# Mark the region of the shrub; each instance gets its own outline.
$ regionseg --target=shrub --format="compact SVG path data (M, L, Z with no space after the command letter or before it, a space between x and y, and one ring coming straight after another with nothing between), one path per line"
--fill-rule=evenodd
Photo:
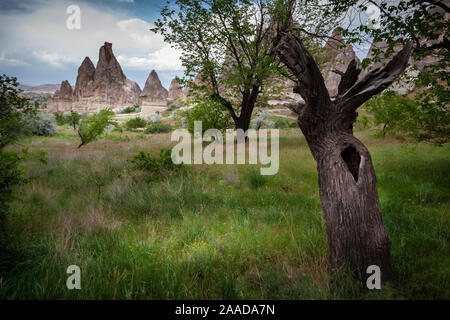
M56 124L56 120L54 115L45 113L39 113L36 115L29 115L24 118L25 126L29 129L31 134L39 136L52 136L57 133Z
M297 121L292 121L294 122L290 122L289 127L290 128L298 128L299 127Z
M127 129L131 129L142 128L146 127L147 123L147 121L139 117L135 117L137 118L128 119L130 120L126 121L125 125Z
M423 100L419 106L417 101L405 96L392 91L388 91L380 95L374 96L364 104L365 109L373 114L374 120L374 124L379 127L379 133L383 136L388 134L400 139L409 137L419 141L429 141L441 144L449 141L450 133L450 118L448 115L448 108L442 107L437 101Z
M53 116L55 116L55 118L57 125L62 126L66 124L67 123L67 119L65 115L60 113L57 113Z
M152 115L149 116L145 119L151 122L158 122L162 120L163 118L159 111L157 111Z
M187 118L187 127L189 132L192 133L194 132L194 121L202 121L202 134L209 129L213 129L224 130L231 125L231 117L229 111L223 106L217 102L209 99L200 100L196 106L189 111Z
M254 129L258 130L262 127L264 126L266 127L273 128L274 127L274 123L273 121L266 119L270 116L269 112L265 111L259 111L257 115L252 121L251 119L251 124Z
M156 122L151 122L149 126L146 128L145 133L161 133L170 132L172 129L173 128L169 125L171 124L165 124L160 121Z
M294 121L286 119L278 118L277 118L274 123L274 128L281 129L297 127L297 123Z
M135 104L135 105L127 107L119 111L120 114L124 114L135 113L141 112L141 107L139 105Z
M133 157L130 161L133 165L133 169L138 170L144 171L152 177L160 177L164 174L181 168L183 166L180 164L174 164L171 157L172 149L161 148L160 151L159 157L153 156L152 154L141 151Z

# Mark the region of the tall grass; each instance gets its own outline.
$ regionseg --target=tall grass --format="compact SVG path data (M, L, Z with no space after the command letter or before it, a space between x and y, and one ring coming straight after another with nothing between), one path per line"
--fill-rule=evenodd
M29 141L33 147L46 149L49 153L48 165L31 160L24 164L29 183L14 190L16 197L7 223L14 233L13 247L17 254L9 259L14 267L1 277L0 299L314 299L369 298L448 299L450 290L450 214L450 177L449 147L425 146L405 147L397 143L366 139L373 157L384 221L392 240L392 259L396 281L382 290L368 293L360 290L350 281L338 290L331 291L330 285L326 228L318 195L317 175L314 161L301 136L294 134L280 139L280 171L276 176L260 178L258 168L248 165L194 166L180 172L166 174L161 179L148 181L143 174L131 168L128 160L140 149L156 154L167 139L167 135L156 135L146 139L118 142L98 141L80 151L69 152L66 143L77 144L63 135L56 138ZM71 263L81 267L81 290L67 290L66 285L66 269Z

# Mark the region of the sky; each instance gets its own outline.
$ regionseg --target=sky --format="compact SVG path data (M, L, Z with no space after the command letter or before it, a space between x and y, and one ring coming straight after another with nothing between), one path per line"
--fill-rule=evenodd
M96 66L100 46L107 42L113 43L113 51L128 79L136 81L142 89L152 68L156 70L163 85L168 88L172 79L177 75L182 77L183 71L180 59L180 53L165 43L160 35L155 34L149 30L157 19L162 8L166 4L161 0L48 0L0 0L0 73L17 77L19 82L26 85L36 85L50 83L60 83L67 79L74 87L78 68L85 57L89 56ZM80 9L80 28L67 28L67 21L74 22L73 16L74 10L67 13L67 9L74 5Z
M106 42L113 43L113 51L128 79L136 81L142 89L151 70L155 69L164 87L168 88L172 79L176 76L183 76L183 71L179 52L163 41L162 36L154 33L149 30L160 15L160 11L166 4L165 0L4 0L0 0L0 73L17 77L19 82L26 85L58 84L67 79L74 87L79 65L88 55L96 66L99 48ZM73 11L67 10L76 5L80 13L79 28L69 28L67 24L68 20L73 23ZM355 48L358 56L363 59L368 48L362 52Z

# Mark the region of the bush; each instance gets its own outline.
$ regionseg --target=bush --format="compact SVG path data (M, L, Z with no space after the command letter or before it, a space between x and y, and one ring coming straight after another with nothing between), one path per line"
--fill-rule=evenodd
M163 117L159 111L156 111L154 114L147 117L146 116L146 120L150 121L151 122L158 122L162 120L163 118Z
M57 133L56 124L56 120L54 115L45 113L39 113L34 116L29 115L24 118L26 128L29 129L31 134L39 136L52 136Z
M202 134L209 129L213 129L224 130L231 125L231 117L229 111L225 107L218 103L214 101L209 99L205 99L198 102L196 106L189 111L187 118L187 127L189 132L192 133L194 132L194 121L202 121Z
M160 151L159 157L153 156L152 154L141 151L133 157L130 161L133 165L133 169L138 170L144 171L152 177L160 177L170 171L173 171L181 168L183 166L180 164L174 164L172 160L171 155L172 150L170 149L161 148Z
M127 129L131 129L142 128L146 127L147 123L147 121L139 117L135 117L137 118L128 119L130 120L126 121L125 125Z
M274 123L273 121L266 119L270 116L269 112L265 111L260 111L257 115L252 121L251 119L251 124L254 129L258 130L262 127L264 126L266 127L273 128L274 127Z
M146 128L145 133L161 133L170 132L172 129L173 128L169 125L171 124L165 124L160 121L156 122L151 122L149 126Z
M67 123L67 119L65 115L60 113L55 113L57 114L54 114L56 122L58 126L62 126L66 124Z
M135 113L141 112L141 107L139 105L135 104L135 105L127 107L119 111L120 114L124 114Z
M448 115L448 108L441 107L437 101L423 100L419 106L417 101L405 96L392 91L388 91L380 95L375 96L365 103L364 108L374 115L374 124L379 127L379 134L383 136L390 135L399 139L412 138L418 141L427 141L442 144L449 141L450 133L450 118Z

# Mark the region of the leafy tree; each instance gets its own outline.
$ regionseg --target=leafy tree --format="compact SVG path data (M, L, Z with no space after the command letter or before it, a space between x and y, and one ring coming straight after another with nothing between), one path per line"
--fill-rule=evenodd
M186 76L191 77L197 74L197 83L189 82L192 89L192 95L215 101L229 111L236 127L246 131L250 124L251 116L259 95L265 91L266 85L272 75L276 73L276 58L273 54L273 46L280 41L279 32L288 30L293 23L292 15L295 10L295 0L264 1L240 0L176 0L177 10L173 10L171 5L165 7L161 12L161 17L156 23L152 31L162 34L167 42L182 50L182 62L186 69Z
M206 130L214 128L220 130L224 130L231 125L231 118L229 113L226 108L215 100L203 99L205 100L199 100L197 104L194 108L190 109L187 118L187 127L189 132L194 133L194 121L202 121L202 135Z
M72 111L66 118L67 119L67 123L75 129L79 124L79 123L82 118L82 116L76 112Z
M18 153L12 150L5 150L5 147L15 141L23 131L24 124L23 120L24 116L35 114L35 108L30 103L29 99L20 95L19 84L16 78L4 75L0 75L0 278L11 265L13 260L14 252L8 248L10 242L9 237L11 236L7 229L6 221L6 217L10 210L9 205L11 198L13 187L21 182L21 178L22 172L19 167L21 159Z
M7 145L15 141L23 131L23 117L27 115L34 115L36 112L35 108L31 105L28 98L20 96L20 91L18 88L19 83L18 83L16 78L4 75L0 75L0 150L2 149Z
M115 113L110 110L105 109L96 114L83 118L76 130L81 140L80 146L79 144L78 149L87 144L97 139L99 135L101 135L109 125L116 125L115 121L111 120Z

